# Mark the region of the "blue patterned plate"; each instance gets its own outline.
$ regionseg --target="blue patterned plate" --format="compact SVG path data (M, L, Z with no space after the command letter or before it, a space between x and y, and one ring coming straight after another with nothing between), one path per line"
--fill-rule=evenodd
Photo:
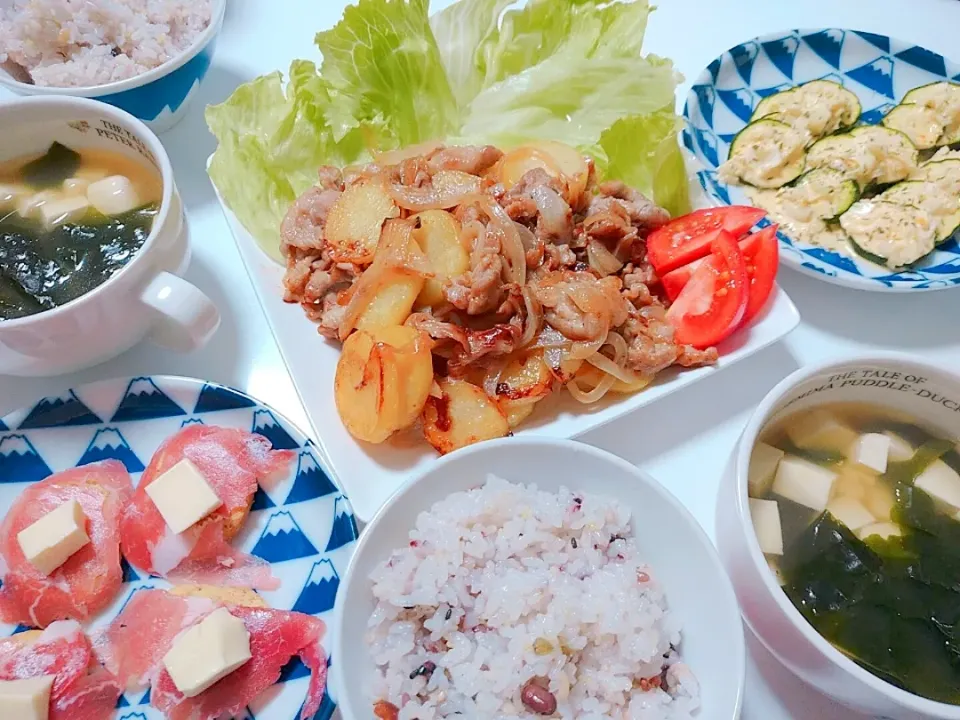
M177 377L157 376L111 380L85 385L56 397L42 398L34 405L0 418L0 515L5 513L26 482L36 482L55 472L107 458L122 460L136 482L159 444L186 424L201 423L251 430L270 438L275 448L295 450L300 454L289 476L268 494L258 489L250 518L236 542L245 551L269 561L282 586L276 591L262 593L271 607L315 614L329 623L323 646L332 648L332 611L340 580L354 550L358 530L349 502L329 477L312 443L282 416L243 393L217 384ZM296 658L285 667L277 684L248 707L248 717L258 720L295 720L306 693L309 670ZM166 587L165 581L142 575L124 562L125 583L114 604L90 626L101 627L117 616L133 592L143 588ZM150 707L148 693L121 695L113 720L162 720L162 714ZM334 712L335 702L327 695L315 719L328 720ZM6 635L27 629L0 624L0 634Z
M818 78L839 82L858 96L863 110L862 122L874 124L912 88L942 80L960 81L960 67L935 52L881 35L835 28L784 31L750 40L729 50L709 64L692 86L684 108L683 142L703 167L697 174L702 188L714 204L750 204L742 189L719 182L715 174L719 164L726 160L733 137L747 124L755 106L765 96ZM955 238L930 255L913 271L894 272L862 260L794 240L780 232L782 262L829 282L859 289L880 291L937 290L960 285L960 249Z

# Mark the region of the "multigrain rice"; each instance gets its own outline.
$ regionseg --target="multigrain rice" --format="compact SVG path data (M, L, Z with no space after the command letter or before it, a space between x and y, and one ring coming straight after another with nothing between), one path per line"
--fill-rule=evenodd
M159 66L188 49L211 22L211 0L13 0L12 5L0 2L0 64L11 61L27 69L36 85L62 87L90 87L132 78Z
M367 639L379 671L370 690L370 703L386 718L398 710L398 720L446 718L540 718L523 702L524 688L531 682L549 690L557 705L552 717L583 720L687 720L699 716L699 687L691 671L681 660L679 620L668 611L665 595L632 536L629 510L608 498L563 490L556 494L490 477L484 487L451 495L419 515L407 547L396 551L371 574L376 604Z

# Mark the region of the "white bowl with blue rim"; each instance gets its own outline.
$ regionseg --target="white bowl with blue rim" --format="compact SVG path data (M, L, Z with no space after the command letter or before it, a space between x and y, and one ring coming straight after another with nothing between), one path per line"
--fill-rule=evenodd
M245 393L216 383L179 377L153 376L109 380L81 386L58 395L38 399L35 403L0 418L0 518L28 483L40 481L51 474L96 461L114 459L124 463L135 483L162 441L187 424L202 423L256 432L270 439L275 448L293 450L299 455L287 478L268 492L258 488L248 521L234 542L239 549L268 561L281 587L261 594L271 607L316 615L328 625L322 643L332 666L339 659L331 655L338 629L331 619L339 587L355 548L358 529L349 501L330 477L313 443L283 416ZM264 720L290 720L298 716L307 691L309 671L296 657L282 669L278 683L249 704L248 717ZM114 603L85 627L88 631L103 627L117 616L133 593L143 588L169 588L167 581L141 573L123 561L124 583ZM150 691L121 694L115 714L102 720L159 720L163 715L149 706ZM329 720L337 705L329 689L314 720ZM24 631L26 627L0 624L0 637Z
M758 37L732 48L709 64L692 85L684 109L683 143L698 160L697 177L709 201L714 205L751 204L742 189L718 181L716 168L727 159L732 138L747 125L754 108L763 97L819 78L835 81L857 95L863 108L862 123L875 124L914 87L945 80L960 82L960 66L925 48L878 34L837 28L788 30ZM960 286L960 249L956 236L909 270L894 271L858 258L795 240L781 231L779 235L782 263L832 283L857 289L879 291L928 291Z
M208 26L187 49L156 68L129 79L92 87L60 87L40 86L20 81L0 65L0 87L5 87L18 94L27 96L54 95L90 98L118 107L144 122L155 132L165 132L182 119L191 101L210 68L217 38L222 27L227 0L211 0L211 18Z

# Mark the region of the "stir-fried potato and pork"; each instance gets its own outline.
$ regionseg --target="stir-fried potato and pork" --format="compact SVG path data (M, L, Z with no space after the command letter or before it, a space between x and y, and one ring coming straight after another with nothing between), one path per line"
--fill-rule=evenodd
M282 224L285 300L299 303L324 337L343 343L335 380L335 402L347 430L358 439L378 443L419 421L426 440L442 453L485 439L505 436L531 414L536 403L563 386L580 402L593 403L609 392L632 393L644 388L658 372L674 364L688 367L714 362L718 353L677 344L657 290L657 278L646 258L645 236L668 221L668 213L622 182L595 182L592 162L565 144L542 142L503 153L494 147L423 146L378 156L375 163L343 169L321 167L318 184L295 201Z

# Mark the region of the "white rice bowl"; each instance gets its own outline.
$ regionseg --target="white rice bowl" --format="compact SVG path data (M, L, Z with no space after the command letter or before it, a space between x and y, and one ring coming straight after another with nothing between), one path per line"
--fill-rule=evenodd
M158 67L189 49L210 24L212 16L212 0L12 0L12 4L0 4L0 64L11 60L29 71L36 85L52 87L93 87L129 79Z
M375 605L366 641L378 671L372 682L365 680L370 706L381 699L399 707L399 720L427 720L457 716L471 718L538 718L523 702L522 690L531 680L548 689L557 702L553 717L587 720L685 720L699 717L699 683L682 659L681 627L669 610L666 596L632 536L630 510L610 498L562 489L553 494L490 476L485 486L450 495L419 515L408 545L380 564L371 575Z

